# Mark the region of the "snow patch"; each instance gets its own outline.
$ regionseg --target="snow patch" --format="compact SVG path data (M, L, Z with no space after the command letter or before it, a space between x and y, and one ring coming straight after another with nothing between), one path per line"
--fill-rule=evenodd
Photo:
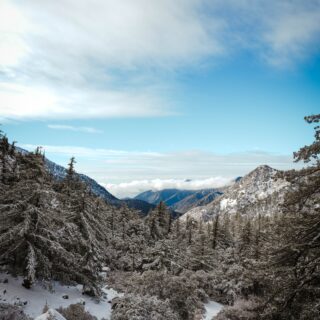
M220 209L223 210L224 210L229 207L233 207L237 205L237 201L236 199L232 199L226 198L227 199L222 199L220 203Z
M191 218L196 219L194 220L198 221L202 220L205 217L208 212L207 208L204 206L200 206L202 207L197 207L190 210L186 213L182 215L179 219L182 222L186 222L189 216L190 219Z
M210 301L204 305L205 309L205 314L203 320L212 320L222 309L223 307L224 306L214 301Z

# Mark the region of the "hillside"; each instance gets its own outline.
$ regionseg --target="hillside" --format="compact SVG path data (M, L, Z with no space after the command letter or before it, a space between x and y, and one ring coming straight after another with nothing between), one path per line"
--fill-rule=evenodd
M192 208L200 206L205 205L211 202L217 197L223 194L223 188L219 189L209 189L197 190L193 191L193 193L172 205L171 207L175 210L179 212L184 213L191 209Z
M245 176L233 185L229 187L225 190L224 194L215 199L207 205L194 208L185 213L181 218L185 220L187 216L206 221L211 220L213 216L220 214L242 214L250 216L254 216L258 214L267 215L271 215L278 212L283 202L285 194L290 186L287 181L280 179L275 179L277 174L279 171L263 164Z

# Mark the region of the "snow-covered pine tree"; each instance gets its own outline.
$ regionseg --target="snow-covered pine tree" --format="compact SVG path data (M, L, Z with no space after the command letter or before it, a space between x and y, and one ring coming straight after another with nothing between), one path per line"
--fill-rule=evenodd
M280 224L277 231L281 234L280 243L275 244L272 259L274 268L269 276L269 280L272 284L269 299L266 304L269 308L265 309L268 317L275 316L279 319L318 319L320 315L320 295L319 291L320 271L320 125L320 114L304 118L309 123L316 123L315 130L315 141L310 145L302 148L294 154L295 161L303 161L312 165L299 171L292 170L281 175L295 185L295 189L288 194L284 206Z
M98 274L105 256L104 252L108 231L102 209L97 207L98 199L88 193L81 183L77 181L70 184L54 181L52 176L47 173L44 163L44 158L39 149L34 153L22 154L16 151L13 156L7 154L6 139L1 147L5 152L0 152L0 163L6 157L10 164L8 171L13 178L10 184L0 178L0 265L5 265L8 271L24 276L24 286L29 288L36 279L55 279L68 283L75 282L87 285L92 293L98 294L97 284ZM17 169L11 171L12 167Z
M25 275L24 284L26 287L30 287L36 277L45 278L50 278L58 273L64 271L59 269L59 265L67 272L66 264L72 264L71 254L60 245L60 236L57 231L63 226L63 215L59 214L59 209L55 209L51 204L56 200L56 195L51 189L51 180L45 170L42 158L39 154L32 153L24 155L18 153L16 157L19 167L19 179L0 195L0 219L2 222L0 228L0 263L7 265L10 270L16 273Z

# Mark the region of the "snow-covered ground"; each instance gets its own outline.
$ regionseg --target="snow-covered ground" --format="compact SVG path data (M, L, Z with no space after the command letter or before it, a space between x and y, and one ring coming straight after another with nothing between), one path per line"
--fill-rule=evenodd
M75 303L84 303L86 310L99 319L110 319L111 313L111 304L110 302L113 298L121 295L114 290L107 287L103 288L104 296L100 301L82 294L82 286L64 286L56 282L52 282L52 292L50 292L40 283L35 284L31 289L26 289L21 285L22 281L21 277L14 278L10 275L4 273L0 273L0 302L14 304L23 306L24 312L31 317L36 317L42 314L43 307L47 303L50 308L66 307ZM8 283L4 283L4 279L8 279ZM68 295L68 300L62 297Z
M209 301L209 302L205 304L205 309L206 311L204 316L204 320L213 320L211 319L215 316L222 310L223 307L224 306L214 301Z

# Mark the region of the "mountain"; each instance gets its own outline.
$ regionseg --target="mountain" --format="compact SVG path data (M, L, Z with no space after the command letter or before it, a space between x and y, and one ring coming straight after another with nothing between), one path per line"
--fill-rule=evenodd
M185 220L188 216L206 221L210 220L214 216L218 214L235 214L237 213L254 216L258 214L265 214L270 215L277 212L281 203L283 203L284 195L290 187L289 183L287 181L280 179L276 179L276 175L279 171L268 166L264 165L258 167L247 175L240 179L234 184L226 189L223 195L220 196L207 205L194 208L185 213L181 218Z
M117 198L110 193L102 186L93 179L86 175L77 172L78 177L88 186L92 193L102 198L108 203L118 207L125 205L132 209L134 209L142 212L144 215L150 213L148 212L156 207L147 202L143 201L137 201L133 199L129 199L124 201ZM47 169L56 179L60 180L64 178L66 174L67 170L64 166L59 165L45 157L45 165ZM17 151L23 154L29 153L28 151L20 147L16 147Z
M219 189L220 190L214 189L202 189L204 190L199 190L193 191L193 193L179 201L172 206L173 209L179 212L184 213L191 209L192 208L205 205L211 202L217 197L223 194L223 192Z
M162 189L164 190L156 191L148 190L136 196L134 199L142 200L155 205L159 204L161 201L166 203L167 206L171 206L180 201L186 197L193 194L193 191L189 190L169 189Z
M156 208L156 205L151 204L145 201L136 199L123 199L122 198L121 203L125 203L129 208L132 208L140 211L144 214L147 214L152 210Z
M192 190L166 189L155 191L149 190L142 193L138 195L133 199L137 200L141 200L156 205L163 201L164 203L175 211L183 213L196 206L204 205L212 201L223 193L222 189L214 189Z

